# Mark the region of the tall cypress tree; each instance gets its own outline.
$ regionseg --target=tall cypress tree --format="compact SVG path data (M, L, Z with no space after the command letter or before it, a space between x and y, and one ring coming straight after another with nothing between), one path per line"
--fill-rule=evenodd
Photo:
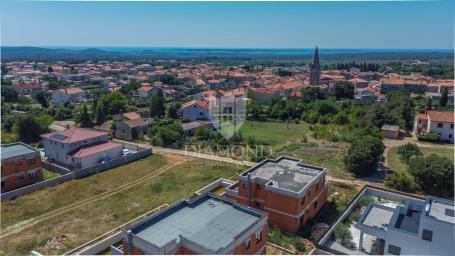
M440 105L441 107L445 107L447 106L448 98L448 90L447 88L443 88L443 90L441 94Z

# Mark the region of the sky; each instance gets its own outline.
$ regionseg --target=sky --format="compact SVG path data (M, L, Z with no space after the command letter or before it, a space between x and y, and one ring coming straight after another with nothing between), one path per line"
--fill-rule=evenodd
M185 2L91 2L8 0L2 0L0 4L1 34L1 45L6 46L27 46L142 47L247 48L310 48L316 45L322 48L346 48L453 49L454 43L455 1L446 0L434 1L368 2Z

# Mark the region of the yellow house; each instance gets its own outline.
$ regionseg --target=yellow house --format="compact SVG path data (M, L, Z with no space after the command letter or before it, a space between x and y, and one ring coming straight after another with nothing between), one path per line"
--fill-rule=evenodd
M383 136L383 137L391 139L398 139L399 137L399 126L395 125L392 125L384 124L381 129Z

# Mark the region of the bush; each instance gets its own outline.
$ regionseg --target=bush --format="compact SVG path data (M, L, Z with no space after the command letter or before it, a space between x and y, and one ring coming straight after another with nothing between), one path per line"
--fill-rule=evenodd
M349 225L341 222L336 226L332 235L334 236L334 240L339 241L341 244L346 246L351 244L352 242L353 237L351 232L349 229Z
M419 141L428 142L439 142L440 140L440 135L437 133L433 132L429 132L429 133L421 135L417 137Z
M422 153L420 149L416 144L408 143L407 144L399 146L397 149L398 149L398 153L400 156L402 160L408 160L413 156L422 156Z
M413 177L407 172L395 172L388 174L385 178L385 185L395 189L406 192L415 192L417 187Z

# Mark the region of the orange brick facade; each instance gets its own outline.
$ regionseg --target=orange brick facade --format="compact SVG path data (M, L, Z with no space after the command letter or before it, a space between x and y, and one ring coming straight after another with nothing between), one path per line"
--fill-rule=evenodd
M28 159L24 157L19 159L11 160L6 160L2 163L1 170L1 192L5 192L20 188L40 181L43 179L41 168L41 159L38 153L34 158Z
M251 201L248 205L247 186L247 182L240 180L238 184L238 195L233 195L226 192L225 196L242 204L250 206L268 213L268 224L271 226L276 226L287 232L294 233L307 223L307 221L314 217L319 210L325 203L327 199L327 189L325 175L316 184L312 184L303 197L299 198L265 189L264 185L256 184L253 180L250 187L251 191Z

